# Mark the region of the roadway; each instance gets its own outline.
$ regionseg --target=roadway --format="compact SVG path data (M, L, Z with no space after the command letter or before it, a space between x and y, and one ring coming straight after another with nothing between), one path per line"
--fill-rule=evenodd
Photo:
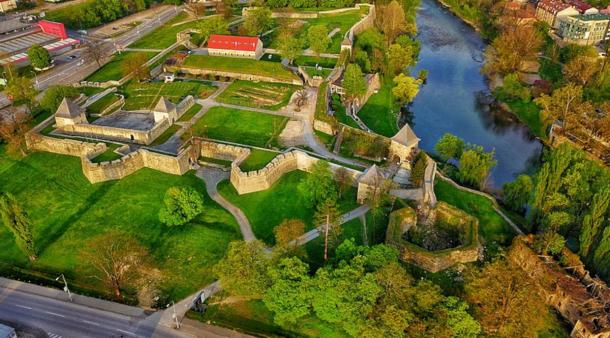
M0 318L9 322L14 322L29 327L37 328L44 331L51 337L75 338L140 337L189 337L181 332L158 326L154 319L159 317L154 315L142 318L133 317L96 309L80 305L16 290L4 288L0 288Z

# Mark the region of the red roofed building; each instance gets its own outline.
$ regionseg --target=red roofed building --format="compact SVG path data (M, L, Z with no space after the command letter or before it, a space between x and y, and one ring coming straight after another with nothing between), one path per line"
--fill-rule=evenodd
M557 19L558 17L567 16L574 16L580 14L577 9L573 6L566 4L559 0L540 0L537 5L536 12L536 16L538 20L544 21L548 23L551 28L558 28L559 25Z
M257 37L223 35L214 34L210 36L208 43L208 52L210 56L219 56L244 58L259 59L263 54L263 42Z

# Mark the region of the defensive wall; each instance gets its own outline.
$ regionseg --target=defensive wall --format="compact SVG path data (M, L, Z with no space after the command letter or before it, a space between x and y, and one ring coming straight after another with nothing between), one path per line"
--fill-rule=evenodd
M193 67L187 67L183 65L178 66L172 65L164 65L164 72L186 74L196 76L217 76L227 78L242 80L267 82L276 83L284 83L302 86L303 82L299 79L287 80L264 76L256 75L245 73L220 71L212 69L205 69Z
M480 247L478 239L478 219L470 215L463 211L443 202L439 202L434 209L436 218L436 222L455 225L460 227L464 236L462 245L458 247L435 251L429 251L413 243L406 241L402 236L412 227L417 226L417 215L414 209L407 207L395 211L391 213L386 235L386 243L398 249L400 253L400 258L404 261L415 265L433 273L440 271L461 263L467 263L477 261L479 257Z
M363 6L367 6L373 8L374 6L366 4L357 4L353 7L343 8L323 11L317 12L304 12L282 11L277 11L272 12L272 18L279 18L302 19L309 19L318 18L322 16L339 14L351 11L355 9L359 9ZM257 8L255 7L246 7L242 9L242 16L247 16L249 11Z
M169 120L166 119L156 124L151 130L137 130L90 124L79 124L62 126L61 131L66 134L82 136L88 136L93 135L100 138L116 141L127 141L139 144L146 145L150 144L166 130L172 125Z

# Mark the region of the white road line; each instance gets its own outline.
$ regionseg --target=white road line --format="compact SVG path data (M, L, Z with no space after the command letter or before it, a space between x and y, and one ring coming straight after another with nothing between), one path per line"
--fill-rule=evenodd
M32 307L30 307L16 304L18 305L15 306L22 308L30 310L32 310Z
M135 334L131 332L120 329L117 328L116 330L123 333L131 335L134 335L135 337Z
M47 332L47 335L51 338L62 338L62 336L49 332Z
M64 317L65 319L65 316L57 313L46 311L45 312L45 313L56 316L60 317Z
M99 323L86 320L81 320L82 322L93 325L100 326L100 324Z

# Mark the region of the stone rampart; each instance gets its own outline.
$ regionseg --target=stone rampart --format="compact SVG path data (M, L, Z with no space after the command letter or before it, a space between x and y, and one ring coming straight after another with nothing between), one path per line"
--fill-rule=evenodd
M156 124L151 130L136 130L90 124L79 124L62 126L61 131L66 134L81 136L93 136L109 140L128 142L131 142L139 144L147 145L151 143L166 130L172 125L169 120L166 119Z
M100 112L100 115L105 115L118 109L124 105L125 103L125 99L123 95L118 94L119 98L120 99L116 101L104 109Z
M302 86L303 84L302 80L298 79L287 80L245 73L231 72L225 72L212 69L204 69L193 67L186 67L183 65L179 66L165 65L165 71L171 73L180 72L180 73L198 76L207 76L211 75L216 76L241 80L258 81L276 83L284 83Z
M76 156L83 156L90 153L101 153L105 151L107 147L104 143L98 143L86 142L78 140L59 138L43 135L39 132L54 122L54 117L51 116L37 126L31 129L25 136L26 145L29 150L42 151L65 155Z

